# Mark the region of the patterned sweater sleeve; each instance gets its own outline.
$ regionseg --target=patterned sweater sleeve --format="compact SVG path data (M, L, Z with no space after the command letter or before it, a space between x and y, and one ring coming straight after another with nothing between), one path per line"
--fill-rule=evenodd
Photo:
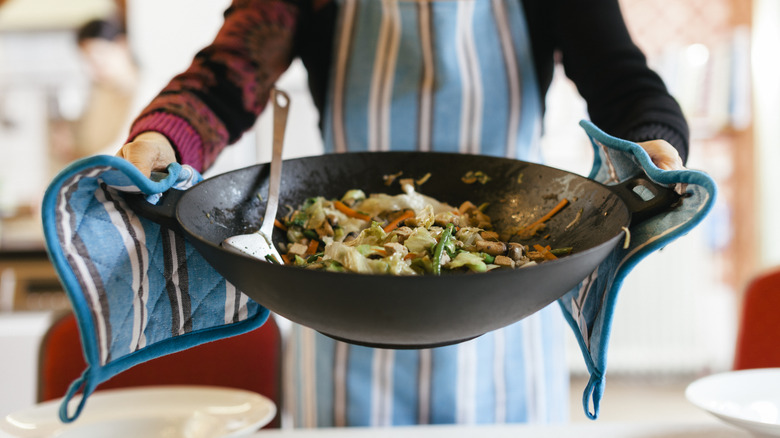
M146 131L156 131L166 136L174 146L179 162L203 171L212 165L224 147L238 140L242 134L252 127L258 115L263 111L274 83L289 66L294 56L294 37L300 9L294 0L235 0L226 12L224 24L211 44L199 52L188 69L175 77L141 113L132 125L129 140Z

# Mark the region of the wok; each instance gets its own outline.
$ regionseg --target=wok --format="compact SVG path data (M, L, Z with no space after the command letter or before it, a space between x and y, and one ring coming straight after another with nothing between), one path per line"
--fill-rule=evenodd
M259 304L280 315L337 339L361 345L386 348L422 348L458 343L521 320L563 296L591 273L624 238L623 227L670 207L675 200L674 192L640 177L609 187L572 173L542 165L510 159L458 154L414 152L339 153L284 161L279 214L284 215L287 207L296 208L308 197L340 198L347 190L358 188L367 193L400 193L399 183L387 186L383 177L403 171L403 177L419 179L430 173L430 178L419 187L420 192L456 206L467 200L475 204L490 203L485 211L499 231L528 225L566 197L571 203L549 221L545 235L522 243L574 248L571 255L530 267L476 274L462 273L437 276L398 276L327 272L273 264L223 249L220 244L226 237L257 231L262 220L265 203L261 198L267 191L269 164L261 164L221 174L201 182L185 191L169 190L156 206L137 196L127 199L136 213L183 232L187 239L220 274ZM466 183L461 179L468 171L481 171L491 178L485 183ZM652 192L650 201L638 195L637 185ZM276 229L273 236L276 243L286 241L283 231Z

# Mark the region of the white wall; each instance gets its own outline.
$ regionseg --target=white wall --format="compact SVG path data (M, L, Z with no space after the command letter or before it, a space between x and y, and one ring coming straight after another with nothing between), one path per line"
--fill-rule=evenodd
M153 0L130 0L127 6L128 33L131 46L143 72L144 83L140 93L145 101L152 97L176 74L188 67L193 57L198 50L212 41L222 22L222 14L229 4L229 0L167 0L162 2Z

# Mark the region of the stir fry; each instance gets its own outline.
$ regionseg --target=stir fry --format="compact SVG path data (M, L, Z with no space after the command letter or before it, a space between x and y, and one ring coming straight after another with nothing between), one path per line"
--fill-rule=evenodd
M530 248L519 243L502 241L494 230L489 216L484 213L485 206L478 206L468 201L456 208L414 190L414 181L400 181L404 192L398 195L374 194L368 196L359 189L350 190L337 200L314 197L308 199L276 225L286 231L288 242L282 250L285 264L330 271L401 275L440 274L450 272L484 272L500 268L507 269L526 267L567 254L572 248L553 249L539 245Z

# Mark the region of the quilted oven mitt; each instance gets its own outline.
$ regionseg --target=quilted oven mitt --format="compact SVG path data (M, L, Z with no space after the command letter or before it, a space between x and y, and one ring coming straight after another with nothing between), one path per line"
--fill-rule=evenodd
M600 400L604 392L610 330L618 293L625 277L643 258L690 231L708 214L714 204L717 191L714 181L705 173L693 170L664 171L655 166L646 152L635 143L609 136L587 120L579 123L589 136L595 152L594 165L588 178L609 185L619 183L643 172L656 184L675 186L682 196L675 207L632 226L629 230L628 246L618 245L587 279L558 301L577 339L590 375L589 381L583 394L583 407L587 416L592 419L598 418Z
M80 160L67 167L50 183L43 200L43 224L47 250L72 305L78 324L87 368L79 379L72 383L60 407L59 416L64 423L78 418L89 396L99 384L139 363L214 340L243 333L261 326L269 316L269 311L251 300L223 278L187 243L182 235L135 215L124 202L120 192L141 192L150 195L147 200L155 204L163 192L188 188L201 180L201 175L189 166L171 164L164 180L150 180L128 162L118 157L103 155ZM79 390L83 397L73 412L69 412L68 402Z

